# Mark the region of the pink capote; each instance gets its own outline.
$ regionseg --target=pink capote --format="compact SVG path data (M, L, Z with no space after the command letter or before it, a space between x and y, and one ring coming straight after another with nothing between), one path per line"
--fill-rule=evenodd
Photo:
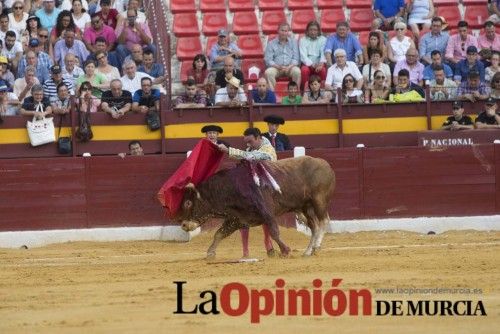
M185 185L192 182L195 186L202 182L215 173L219 167L224 155L213 143L206 139L201 139L193 149L191 155L181 164L177 170L164 184L160 189L157 196L163 207L165 207L167 216L171 218L175 217L180 207L183 198Z

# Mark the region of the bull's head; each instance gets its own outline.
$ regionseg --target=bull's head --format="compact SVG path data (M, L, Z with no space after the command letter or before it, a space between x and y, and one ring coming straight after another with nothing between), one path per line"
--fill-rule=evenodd
M181 227L184 231L188 232L194 230L204 223L207 219L203 219L203 211L201 208L202 199L200 194L196 188L193 183L188 183L184 189L184 194L180 209L177 215L176 219L181 223Z

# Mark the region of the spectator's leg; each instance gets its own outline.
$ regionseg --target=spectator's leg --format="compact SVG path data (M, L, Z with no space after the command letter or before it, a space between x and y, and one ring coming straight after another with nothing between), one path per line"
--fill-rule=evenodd
M301 91L303 91L305 86L307 83L309 79L310 74L313 73L314 73L314 68L310 67L311 66L302 65L301 68L301 80L300 87Z
M88 6L88 11L90 16L92 16L96 11L97 7L97 3L95 2L91 3L89 3Z
M299 67L297 66L295 66L291 68L289 74L291 76L292 80L296 82L297 83L301 82L301 71Z
M277 69L273 67L268 67L265 72L265 76L269 84L270 89L273 91L274 91L276 83L276 77L277 77L279 73L278 69Z
M323 66L321 70L317 73L320 77L322 81L325 81L326 79L327 71L327 67L325 66Z

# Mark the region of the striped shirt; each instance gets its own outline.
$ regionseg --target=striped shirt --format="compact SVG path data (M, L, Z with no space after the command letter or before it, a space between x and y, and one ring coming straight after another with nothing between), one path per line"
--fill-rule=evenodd
M54 103L58 100L57 91L57 85L52 78L50 78L43 84L44 97L49 99L50 103ZM70 95L74 95L74 87L72 82L68 79L63 77L62 81L68 88Z

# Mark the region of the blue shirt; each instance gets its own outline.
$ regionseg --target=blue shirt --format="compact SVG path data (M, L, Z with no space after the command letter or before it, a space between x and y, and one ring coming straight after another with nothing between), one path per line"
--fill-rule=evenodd
M442 32L437 35L433 35L430 31L422 37L419 43L419 53L420 57L426 56L431 57L431 52L435 50L441 51L440 52L443 57L446 53L446 49L449 37L449 34L446 32Z
M459 61L455 66L455 78L460 77L461 82L467 81L470 70L474 70L478 72L479 72L481 82L485 82L485 70L484 66L482 62L478 60L475 63L472 67L469 67L469 65L467 61L467 59L466 59Z
M353 33L348 33L345 39L340 39L335 32L328 37L327 41L325 46L324 53L329 53L333 54L336 49L344 49L346 52L348 62L349 61L356 62L356 56L362 54L362 49L358 39ZM335 62L335 61L332 55L332 61Z
M252 90L252 98L254 103L259 103L276 104L276 97L274 92L268 89L266 93L266 95L264 99L261 99L256 89Z
M60 9L56 8L53 9L52 13L49 14L45 12L46 11L42 8L35 12L35 16L37 16L40 20L42 27L47 28L49 32L49 36L50 34L52 29L56 24L57 18L59 14L61 11Z
M277 65L280 66L286 66L293 65L298 66L300 57L299 54L298 44L296 40L292 37L288 38L286 43L280 43L279 39L280 38L276 37L267 44L265 51L265 55L264 59L267 66L269 67Z
M423 73L423 80L433 80L435 79L434 74L434 72L432 68L432 65L429 65L425 67ZM450 66L446 64L441 64L443 67L446 79L447 78L452 78L453 76L453 72Z
M132 101L135 102L139 103L139 105L144 105L149 107L154 106L154 102L160 99L160 91L157 89L152 89L151 91L151 95L147 97L145 97L144 98L142 89L138 89L133 95Z
M405 7L405 5L404 0L375 0L374 6L374 10L378 10L385 18L387 18L395 16L400 10L400 9Z
M151 71L148 72L142 64L137 67L137 71L143 72L151 76L152 77L157 78L164 75L164 69L162 64L157 63L153 63Z

